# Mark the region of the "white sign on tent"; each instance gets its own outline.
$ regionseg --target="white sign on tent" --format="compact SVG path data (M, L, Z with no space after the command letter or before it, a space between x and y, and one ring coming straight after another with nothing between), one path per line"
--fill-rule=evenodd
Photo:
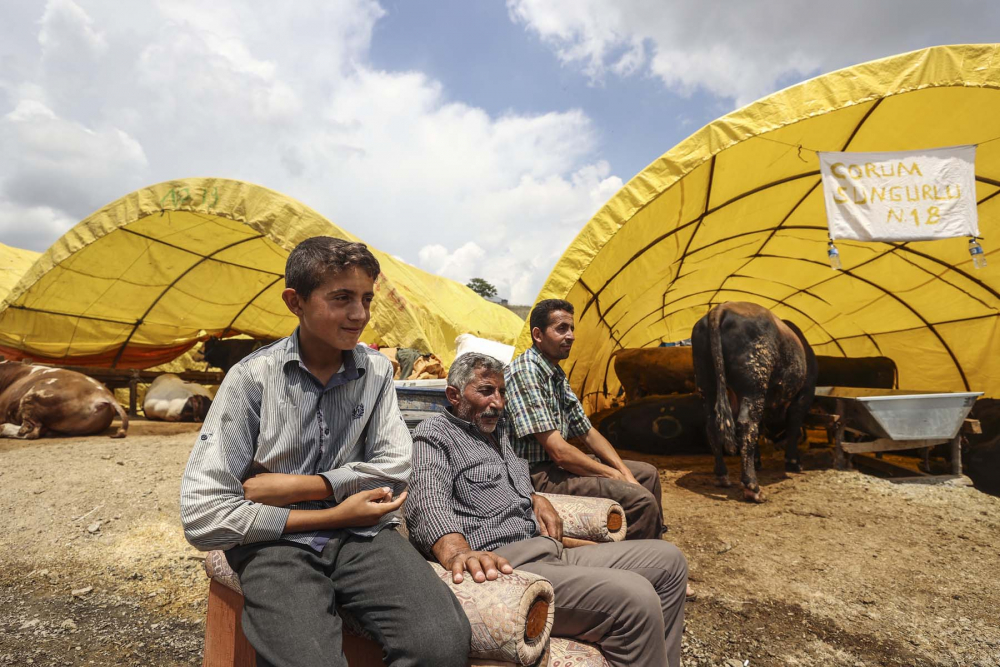
M915 241L979 235L975 186L975 146L959 146L915 151L858 153L820 152L819 158L830 236L832 240L845 239L864 241Z

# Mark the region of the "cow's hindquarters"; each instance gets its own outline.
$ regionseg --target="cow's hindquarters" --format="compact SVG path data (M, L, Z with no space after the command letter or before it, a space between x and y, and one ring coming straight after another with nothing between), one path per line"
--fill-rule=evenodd
M80 399L72 399L66 402L70 404L42 417L49 430L66 435L93 435L103 432L111 426L116 413L112 400L102 397L87 396Z

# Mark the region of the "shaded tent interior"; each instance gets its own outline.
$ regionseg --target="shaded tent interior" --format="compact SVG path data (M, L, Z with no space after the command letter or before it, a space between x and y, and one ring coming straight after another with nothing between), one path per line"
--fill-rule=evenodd
M31 266L0 307L0 355L59 364L139 368L149 368L174 359L208 336L247 335L258 338L276 338L290 334L297 322L281 301L284 267L289 251L303 239L321 234L359 240L300 203L264 187L223 179L185 179L158 184L132 193L103 208L73 227ZM487 301L463 285L427 273L372 248L381 265L371 321L362 340L435 352L448 364L454 355L454 337L466 331L512 344L523 321L507 309Z
M899 366L901 387L910 389L977 390L1000 396L1000 361L995 354L1000 308L1000 270L994 257L1000 241L1000 44L936 47L859 65L813 79L758 101L709 124L650 165L617 193L585 226L555 266L538 298L567 298L576 308L577 343L563 367L589 412L604 408L621 387L613 371L612 354L623 348L647 347L690 337L693 324L717 303L740 300L759 303L800 326L819 355L892 357ZM967 144L978 144L976 164L979 223L990 265L974 271L965 239L901 243L838 242L844 271L832 271L826 260L827 230L817 151L897 151ZM519 350L531 344L526 325L519 338Z

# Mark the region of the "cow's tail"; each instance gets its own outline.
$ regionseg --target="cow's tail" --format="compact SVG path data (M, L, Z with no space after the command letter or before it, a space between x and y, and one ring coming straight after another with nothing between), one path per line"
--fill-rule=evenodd
M126 438L129 425L129 418L127 413L116 399L112 399L109 403L112 408L116 411L121 421L121 423L117 431L110 437L115 438Z
M723 312L722 307L716 307L708 313L708 325L711 355L713 360L716 383L716 394L715 409L713 415L715 422L715 431L721 439L725 453L730 456L736 455L734 422L726 384L724 360L721 339L721 319Z

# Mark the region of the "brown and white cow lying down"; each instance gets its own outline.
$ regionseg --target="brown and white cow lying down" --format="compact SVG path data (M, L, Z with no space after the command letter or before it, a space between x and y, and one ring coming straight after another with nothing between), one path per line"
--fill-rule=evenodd
M764 499L758 484L755 467L759 467L758 438L761 425L773 440L784 439L786 472L801 472L798 444L804 419L813 401L817 376L816 357L801 331L791 322L779 319L769 310L756 304L744 302L727 302L714 308L695 324L692 334L692 348L697 385L704 397L709 443L716 457L715 473L721 486L730 486L722 451L733 456L738 450L742 457L741 480L745 499L761 503Z
M99 433L109 428L117 412L122 424L112 437L119 438L127 436L128 417L111 392L101 383L79 372L9 361L0 362L0 416L3 422L0 428L0 437L35 439L48 433L67 435L90 435Z
M144 414L149 419L175 422L180 421L198 422L203 421L211 404L211 395L202 385L185 381L173 374L164 374L156 378L146 391L143 406Z

